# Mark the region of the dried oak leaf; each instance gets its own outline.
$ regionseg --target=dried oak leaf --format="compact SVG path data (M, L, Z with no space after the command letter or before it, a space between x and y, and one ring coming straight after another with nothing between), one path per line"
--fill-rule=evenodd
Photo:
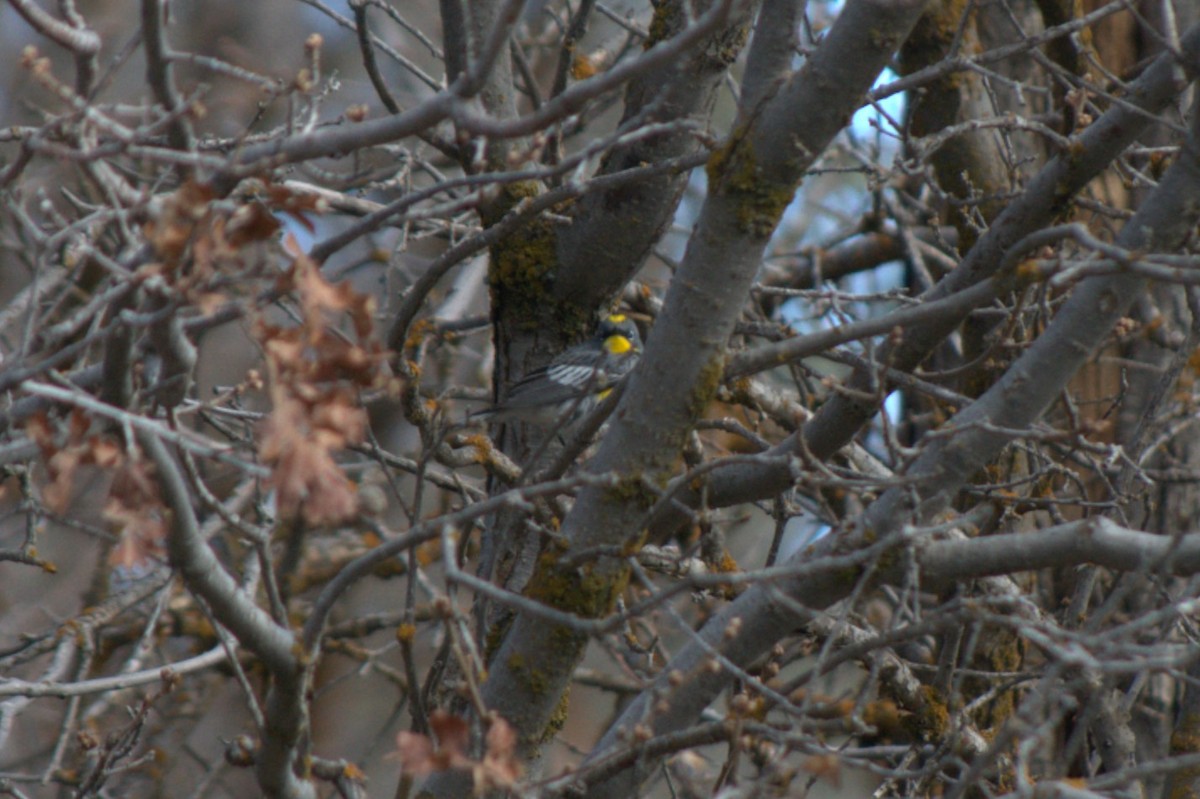
M491 718L485 740L485 751L481 761L472 760L467 753L469 745L469 727L466 720L437 709L430 715L430 726L437 743L425 735L405 732L398 733L396 754L405 771L420 777L438 771L453 769L470 770L477 796L497 788L511 788L522 773L521 765L516 756L517 734L510 724L498 717Z
M295 191L287 186L271 183L264 185L264 193L267 201L273 209L287 213L294 216L312 232L315 228L305 215L310 213L321 214L327 212L329 205L328 201L319 195L312 192Z
M209 205L215 195L210 186L188 181L165 199L158 213L145 223L143 231L147 240L152 246L157 257L171 267L177 265L191 239L197 221L208 211Z
M334 525L353 517L357 512L357 494L354 485L344 474L330 453L331 449L340 447L350 440L344 431L313 427L311 418L303 403L293 397L277 396L273 410L264 423L259 455L274 467L269 483L276 491L277 505L282 515L289 518L301 512L309 524L315 526ZM354 412L363 417L354 427L358 430L366 430L365 412L355 407Z
M826 780L835 788L840 787L841 771L841 760L836 754L822 754L812 756L806 759L801 766L803 770L818 778Z
M119 583L134 582L152 573L156 566L165 560L167 532L165 512L153 474L146 462L125 462L117 469L102 515L116 529L117 541L108 558L113 580Z
M289 291L294 290L299 296L304 316L311 331L319 335L322 331L318 323L325 315L346 312L354 324L356 335L364 341L372 335L375 304L373 296L356 292L347 280L337 284L330 284L321 273L318 264L306 255L300 254L295 259L292 266L280 279L280 288Z
M339 524L358 512L358 492L334 461L333 452L363 441L367 433L367 415L358 402L357 388L373 385L380 380L381 348L371 335L372 301L354 292L348 284L332 285L323 278L315 262L303 255L296 255L291 268L279 278L279 288L297 294L304 324L284 329L259 320L254 332L262 347L266 361L272 410L263 426L259 455L275 468L270 481L277 491L277 505L286 517L301 513L311 525ZM358 334L358 343L338 334L331 326L332 317L344 314L351 317Z
M261 202L249 202L237 207L230 216L224 230L227 240L233 247L238 248L250 243L273 239L283 225Z
M24 430L39 448L47 471L48 481L41 489L42 501L53 513L64 513L71 498L78 468L91 465L111 469L123 461L123 454L117 444L108 437L88 434L90 422L84 413L76 410L69 417L65 436L60 435L44 412L35 414L28 419Z
M496 717L491 721L485 740L485 755L475 774L475 785L483 789L512 787L522 774L522 766L517 756L517 732L504 718Z
M394 754L400 760L403 771L422 777L438 771L443 771L453 768L470 768L475 764L466 754L469 743L469 727L466 720L439 709L430 714L430 727L437 740L436 745L429 736L404 731L397 734L397 748Z

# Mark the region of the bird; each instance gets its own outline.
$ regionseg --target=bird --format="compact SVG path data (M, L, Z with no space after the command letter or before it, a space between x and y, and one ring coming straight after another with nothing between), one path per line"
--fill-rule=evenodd
M520 421L543 427L576 421L589 415L635 367L641 355L642 345L637 325L627 315L615 313L601 319L593 335L586 340L565 350L547 364L532 371L513 384L505 398L488 408L471 414L472 419L490 422Z

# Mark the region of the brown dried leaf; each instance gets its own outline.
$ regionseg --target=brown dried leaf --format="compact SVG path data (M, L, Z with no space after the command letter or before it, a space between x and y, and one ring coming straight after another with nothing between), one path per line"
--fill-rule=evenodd
M336 451L365 440L368 420L358 398L356 387L376 384L383 357L381 346L369 339L371 319L353 320L361 335L358 344L330 329L331 316L348 311L351 315L370 314L373 306L345 283L335 286L324 280L315 261L303 255L297 255L291 268L278 281L280 289L297 293L304 324L284 329L259 320L254 329L266 357L272 411L263 425L259 455L274 467L271 483L277 491L277 504L284 517L301 513L310 524L325 525L342 522L358 513L357 490L339 468L333 456Z
M206 211L214 195L210 186L188 181L166 199L158 216L147 221L144 227L145 236L158 257L174 267L183 254L191 238L196 222Z
M282 517L292 517L302 512L308 524L315 526L334 525L353 517L357 512L357 493L354 486L331 456L330 449L345 442L344 436L313 428L302 403L291 397L279 397L265 423L260 444L260 457L275 466L270 481L277 493L277 503ZM361 426L365 431L365 419Z
M355 293L347 281L334 286L324 279L316 262L303 255L296 258L291 269L291 282L298 293L306 318L310 323L321 318L323 312L342 312L353 304Z
M108 557L115 577L121 580L135 580L147 574L160 562L164 561L167 532L165 521L165 509L158 493L158 485L148 465L139 461L125 461L117 469L103 513L105 519L116 528L118 542Z
M396 754L405 770L417 776L425 776L433 772L457 768L473 768L476 764L467 757L466 752L469 742L469 727L466 721L439 709L432 713L429 720L431 729L436 739L436 745L428 736L407 732L397 733L397 749Z
M482 777L484 789L497 788L511 788L522 774L522 766L516 754L518 737L514 728L503 718L497 717L492 720L485 738L485 753L480 771L476 775L476 783L479 784Z
M65 512L71 497L75 473L82 460L82 454L76 449L65 449L57 452L45 461L49 480L42 490L42 499L47 508L55 513L61 514Z
M840 787L841 765L840 758L832 754L826 754L808 757L802 765L802 769L819 778L824 779L836 788Z
M38 411L31 415L26 421L24 428L25 432L41 451L43 457L49 457L57 448L54 442L54 432L46 412Z
M108 563L119 580L136 580L152 571L157 564L165 561L167 529L161 513L151 508L132 508L120 502L110 500L104 507L104 517L117 528L117 542L109 554Z
M467 756L470 739L470 730L467 720L438 709L431 714L429 722L436 744L427 736L406 732L397 734L397 755L405 771L417 776L426 776L432 772L450 769L463 769L471 772L476 794L481 794L489 790L511 788L523 772L516 756L517 733L505 720L497 717L490 722L485 741L485 752L482 761L473 760Z
M314 408L311 417L313 425L319 430L324 431L330 438L326 439L330 447L340 448L350 444L357 444L365 439L368 420L365 410L357 404L347 392L339 392L338 394L328 397Z
M124 453L115 441L105 436L87 436L91 423L86 415L77 410L69 416L65 436L56 430L45 413L32 415L26 422L25 431L40 449L46 468L48 480L41 490L43 503L53 512L63 513L70 502L78 469L83 466L93 465L112 470L124 462Z
M317 194L310 192L297 192L285 186L274 184L268 184L265 188L266 197L268 202L273 209L293 215L311 231L313 227L305 216L306 212L320 214L328 210L328 202Z
M423 777L445 768L438 760L433 742L426 736L405 731L397 733L396 739L397 747L395 755L400 760L402 769L406 772L419 777Z
M442 709L435 709L430 715L429 721L430 727L437 739L440 750L447 751L464 756L469 746L470 734L469 724L466 719L453 715Z
M229 218L224 231L229 244L237 249L249 243L273 239L283 225L262 203L252 202L238 207Z

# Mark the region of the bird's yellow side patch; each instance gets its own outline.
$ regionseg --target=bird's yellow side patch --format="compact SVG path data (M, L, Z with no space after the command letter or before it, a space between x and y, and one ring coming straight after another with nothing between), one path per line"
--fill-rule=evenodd
M627 353L633 349L633 344L629 338L619 334L614 334L605 339L604 343L604 347L610 354L619 355Z

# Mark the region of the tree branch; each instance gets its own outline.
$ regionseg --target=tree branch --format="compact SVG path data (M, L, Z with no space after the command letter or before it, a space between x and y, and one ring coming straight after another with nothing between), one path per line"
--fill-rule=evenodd
M1179 96L1186 84L1185 69L1194 74L1200 67L1200 24L1191 28L1180 43L1187 62L1181 65L1173 54L1162 54L1130 87L1126 104L1114 106L1079 135L1071 152L1056 156L1031 182L1022 196L1008 206L966 255L960 265L923 297L929 301L948 297L994 274L1013 245L1051 221L1067 201L1088 183L1149 125L1154 116ZM824 460L846 444L877 411L876 403L862 399L863 387L869 387L875 375L859 370L847 387L851 390L834 395L802 429L770 450L775 455L809 456ZM759 465L739 465L714 472L705 487L707 502L715 508L771 497L791 484L787 470L766 463ZM900 346L884 348L876 358L897 369L910 370L927 356L960 321L945 317L906 329ZM684 515L672 507L653 523L654 539L665 539L683 522ZM694 508L700 492L691 491L680 497L680 502Z
M867 509L860 524L791 558L789 567L809 560L803 579L753 587L702 628L702 641L741 667L762 653L799 620L799 609L819 610L849 595L859 581L840 569L812 572L821 553L862 550L868 540L898 544L907 538L903 526L915 518L919 523L942 511L968 478L992 458L1011 438L996 428L1025 428L1037 419L1134 300L1144 281L1134 275L1089 278L1074 292L1046 331L980 399L956 415L943 429L955 432L932 441L905 473L917 482L890 489ZM1102 517L1028 535L993 536L964 542L938 542L917 547L915 557L923 585L937 585L983 575L1100 560L1119 569L1140 569L1157 563L1191 572L1200 567L1200 542L1124 530ZM1176 250L1200 217L1200 155L1194 133L1158 186L1118 235L1117 244L1128 249ZM663 671L662 676L624 712L594 751L603 752L616 745L618 732L651 716L655 735L688 726L732 679L727 672L686 680L686 692L671 685L670 673L696 673L707 656L702 646L689 644ZM628 795L632 787L626 774L588 794L592 797ZM897 570L882 569L874 579L904 579L904 566ZM737 618L737 636L726 632Z
M722 352L759 265L762 250L805 170L832 139L918 17L923 2L865 0L847 6L817 53L710 166L711 187L685 260L671 285L661 315L591 469L624 475L628 488L584 488L562 526L573 553L637 540L647 505L627 498L645 492L642 481L655 482L677 455L698 412L715 391L723 364ZM515 726L523 752L531 752L559 702L587 639L578 633L521 614L493 658L483 690L486 703ZM531 584L529 594L552 605L590 615L607 613L629 566L606 557L581 569L558 567L545 558ZM463 774L435 774L424 787L434 796L461 794ZM537 663L536 686L525 672Z

